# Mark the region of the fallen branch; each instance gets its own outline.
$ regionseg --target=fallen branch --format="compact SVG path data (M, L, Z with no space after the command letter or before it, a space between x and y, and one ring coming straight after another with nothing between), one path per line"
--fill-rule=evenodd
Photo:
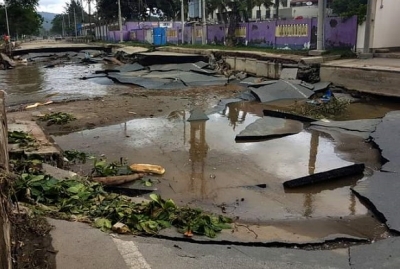
M137 180L142 178L145 174L143 173L136 173L136 174L117 176L97 177L92 177L92 179L93 181L101 183L107 186L112 186L119 185Z

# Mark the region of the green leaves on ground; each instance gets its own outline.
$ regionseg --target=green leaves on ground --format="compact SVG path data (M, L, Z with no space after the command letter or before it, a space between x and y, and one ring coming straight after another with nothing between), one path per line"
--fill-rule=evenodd
M39 117L39 120L42 121L47 121L47 126L55 124L60 125L66 124L76 119L74 116L68 113L60 112L52 112L54 113L49 113L44 115L44 116Z
M8 132L8 143L11 144L18 144L20 148L37 148L37 146L35 138L29 134L25 132L21 131L10 131L12 132Z
M99 160L95 159L94 162L94 166L92 169L92 175L94 176L103 177L121 175L128 175L133 173L133 172L126 163L124 163L121 159L121 163L115 162L109 163L108 164L106 160Z
M215 237L217 233L226 228L232 228L227 224L232 221L227 218L206 213L199 209L194 209L186 207L180 208L170 199L166 200L162 199L158 194L150 194L151 201L143 203L134 203L127 197L105 192L103 188L100 184L87 181L83 179L80 180L74 179L60 181L47 175L41 175L23 174L15 183L14 187L15 193L15 197L21 201L26 200L44 205L39 208L57 217L70 219L72 217L87 219L88 218L93 221L95 226L103 230L109 230L115 223L120 222L128 226L133 233L142 234L155 234L162 229L174 226L181 232L185 232L189 231L201 235L205 235L209 237Z
M88 158L90 158L92 157L88 154L84 152L76 150L68 150L64 151L64 157L68 159L69 162L75 163L79 162L84 164Z

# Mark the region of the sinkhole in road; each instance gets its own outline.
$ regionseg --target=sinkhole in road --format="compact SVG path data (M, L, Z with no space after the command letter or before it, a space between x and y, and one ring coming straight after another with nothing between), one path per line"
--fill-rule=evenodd
M123 157L130 163L148 163L161 165L166 168L166 172L160 179L156 192L167 198L171 198L182 206L187 204L220 214L221 212L235 218L239 218L241 222L267 228L257 240L270 240L278 238L287 242L300 241L307 242L337 234L374 240L388 236L385 226L378 222L367 209L349 189L362 177L353 177L300 189L292 192L285 191L282 185L284 181L353 164L350 158L336 150L336 143L326 134L306 129L297 134L261 142L235 143L235 136L248 125L261 117L263 109L250 103L229 104L222 112L207 115L209 120L190 122L186 121L191 113L185 110L171 112L168 117L135 119L124 123L54 137L55 141L64 149L77 149L99 156L103 154L110 161L116 161ZM89 172L91 163L83 165L76 165L73 169L85 172ZM362 147L357 154L363 154ZM263 184L261 189L255 185ZM375 155L380 155L376 149Z

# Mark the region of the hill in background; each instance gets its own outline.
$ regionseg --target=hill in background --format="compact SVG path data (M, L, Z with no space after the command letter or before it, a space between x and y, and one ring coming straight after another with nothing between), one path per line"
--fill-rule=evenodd
M50 30L52 26L52 21L57 14L53 13L45 12L38 12L44 19L42 27L46 30Z

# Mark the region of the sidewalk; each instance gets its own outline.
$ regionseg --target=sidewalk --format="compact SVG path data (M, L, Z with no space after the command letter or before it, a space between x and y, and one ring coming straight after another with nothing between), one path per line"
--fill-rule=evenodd
M349 89L369 93L388 96L400 97L400 59L386 58L373 58L371 59L351 59L334 61L322 64L321 66L320 73L321 80L326 81L330 81L337 85L343 86Z

